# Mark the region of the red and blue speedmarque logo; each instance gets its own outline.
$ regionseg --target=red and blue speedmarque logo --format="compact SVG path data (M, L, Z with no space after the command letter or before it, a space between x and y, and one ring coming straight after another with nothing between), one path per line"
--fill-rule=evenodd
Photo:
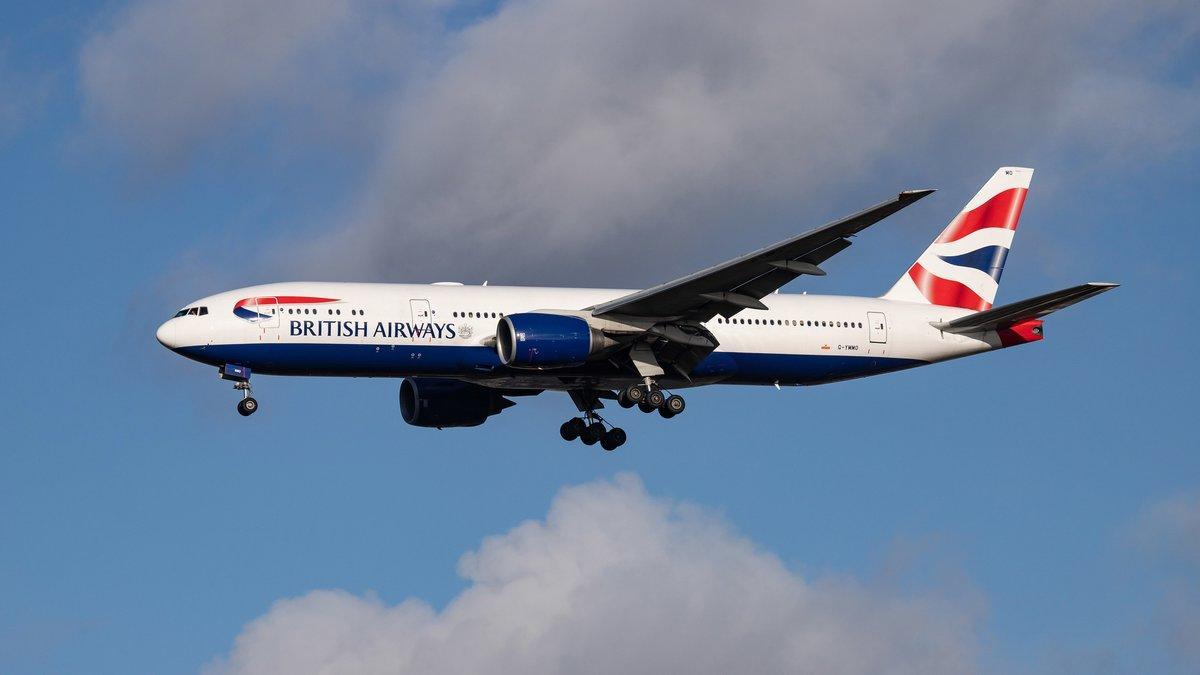
M262 320L272 318L273 313L264 313L264 311L289 305L330 303L340 302L339 299L305 296L272 296L268 297L253 297L241 299L234 304L233 312L237 317L250 322L258 322Z

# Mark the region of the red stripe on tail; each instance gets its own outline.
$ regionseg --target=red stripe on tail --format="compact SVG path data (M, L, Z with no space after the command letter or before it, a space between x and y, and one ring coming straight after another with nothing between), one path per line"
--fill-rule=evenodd
M947 227L935 242L944 243L955 241L979 230L992 227L1012 230L1016 229L1026 195L1028 190L1024 188L1012 188L997 194L981 205L971 210L960 213Z
M946 279L936 276L918 263L914 263L908 273L919 290L929 302L935 305L959 307L979 311L989 309L992 305L966 286L956 281Z

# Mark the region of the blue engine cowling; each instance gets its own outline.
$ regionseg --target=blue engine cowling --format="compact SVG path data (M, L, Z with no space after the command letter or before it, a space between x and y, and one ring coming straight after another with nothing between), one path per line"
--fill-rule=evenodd
M594 350L593 333L586 320L576 316L541 313L520 313L506 316L499 322L497 329L497 352L502 363L508 366L522 368L548 368L565 367L583 363Z
M402 381L399 393L399 402L402 415L406 423L416 426L441 428L478 426L490 417L515 404L489 388L483 386L451 379L417 377L409 377Z

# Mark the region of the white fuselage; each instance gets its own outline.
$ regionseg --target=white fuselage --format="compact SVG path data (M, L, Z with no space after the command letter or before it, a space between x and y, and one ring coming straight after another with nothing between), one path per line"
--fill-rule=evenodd
M161 326L157 336L164 345L194 360L213 365L238 364L263 374L385 377L438 376L513 388L566 389L586 380L591 386L618 387L639 379L603 360L563 369L518 369L502 366L494 347L498 321L505 315L535 311L581 310L629 294L630 290L612 289L304 282L289 282L242 288L197 300ZM860 297L775 294L763 298L767 310L743 310L731 319L716 318L705 323L720 345L693 370L690 380L665 378L673 387L717 383L801 385L849 379L956 358L1004 346L995 331L962 336L941 331L932 325L972 313L960 308Z

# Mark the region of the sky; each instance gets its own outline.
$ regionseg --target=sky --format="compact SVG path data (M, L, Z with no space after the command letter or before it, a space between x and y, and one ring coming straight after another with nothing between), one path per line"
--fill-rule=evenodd
M145 0L0 4L0 180L5 370L0 468L0 673L546 672L1191 673L1200 670L1200 457L1194 437L1200 190L1200 9L1190 2L915 2L877 5L805 1L465 0ZM852 247L784 292L881 295L998 165L1037 168L998 303L1088 281L1117 281L1122 288L1051 317L1042 343L881 377L807 389L708 388L688 394L688 411L674 420L617 412L632 441L613 454L559 440L556 426L574 412L564 395L529 398L478 428L440 431L405 426L392 379L255 378L260 413L241 419L230 387L154 342L154 327L193 298L254 283L293 279L646 287L817 226L912 187L940 192L860 235Z

